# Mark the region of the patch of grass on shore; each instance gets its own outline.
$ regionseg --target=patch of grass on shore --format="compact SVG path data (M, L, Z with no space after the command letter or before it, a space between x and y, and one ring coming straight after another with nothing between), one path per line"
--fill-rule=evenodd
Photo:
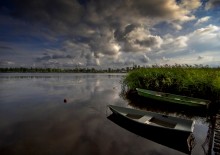
M182 67L159 67L155 68L142 68L136 69L127 73L123 80L122 84L124 93L129 92L127 91L135 90L135 88L141 88L170 93L188 96L206 99L213 101L219 100L220 94L220 69L214 68L204 68Z

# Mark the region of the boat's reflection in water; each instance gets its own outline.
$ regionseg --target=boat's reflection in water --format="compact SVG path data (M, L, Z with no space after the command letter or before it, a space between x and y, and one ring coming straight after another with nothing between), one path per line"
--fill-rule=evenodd
M117 115L113 113L107 117L110 120L121 127L135 134L160 144L179 151L187 154L191 154L192 148L190 148L188 144L189 140L191 140L191 143L195 143L195 142L192 137L193 135L189 134L181 134L181 133L174 135L174 133L158 128L149 128L148 126L144 127L142 126L144 125L139 125L139 124L129 120L125 119L119 115ZM188 138L190 138L191 136L191 139ZM188 143L187 141L188 139Z

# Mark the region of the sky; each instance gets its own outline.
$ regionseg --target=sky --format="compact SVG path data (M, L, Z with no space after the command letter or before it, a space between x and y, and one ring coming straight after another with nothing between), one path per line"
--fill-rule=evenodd
M208 65L212 67L220 66L220 0L0 0L0 67L41 67L64 68L86 67L89 68L115 68L130 67L135 64L140 66L185 64L192 65Z

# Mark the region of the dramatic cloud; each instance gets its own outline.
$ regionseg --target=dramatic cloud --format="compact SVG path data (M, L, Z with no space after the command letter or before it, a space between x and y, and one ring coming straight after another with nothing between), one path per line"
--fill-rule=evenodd
M140 52L138 51L146 52L150 51L155 48L160 48L161 45L163 41L162 40L159 36L155 36L151 35L149 31L142 27L135 27L131 25L127 25L124 30L120 32L118 31L115 32L115 37L121 48L121 51L126 52Z
M5 22L0 22L0 55L4 56L4 60L21 63L23 58L28 59L27 66L32 64L54 66L92 66L115 66L115 64L122 65L137 63L143 64L153 62L153 59L159 59L159 53L161 58L169 55L170 58L173 53L183 53L189 51L199 51L210 48L216 50L218 46L216 44L219 39L219 30L218 22L212 24L210 19L214 19L215 14L208 14L204 8L209 10L220 3L216 0L211 0L204 4L199 0L155 0L151 1L145 0L113 0L109 1L99 0L7 0L9 1L0 3L0 20ZM205 21L209 26L196 30L194 26L204 26ZM17 53L17 56L8 56L12 51Z

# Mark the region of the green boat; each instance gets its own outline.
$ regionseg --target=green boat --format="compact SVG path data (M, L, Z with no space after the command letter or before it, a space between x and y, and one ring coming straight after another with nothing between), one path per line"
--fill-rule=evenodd
M136 88L138 95L148 98L160 101L163 101L171 103L175 103L180 105L184 105L196 107L203 107L208 108L211 102L212 101L196 98L190 97L178 95L167 93L155 91L149 90L144 89Z

